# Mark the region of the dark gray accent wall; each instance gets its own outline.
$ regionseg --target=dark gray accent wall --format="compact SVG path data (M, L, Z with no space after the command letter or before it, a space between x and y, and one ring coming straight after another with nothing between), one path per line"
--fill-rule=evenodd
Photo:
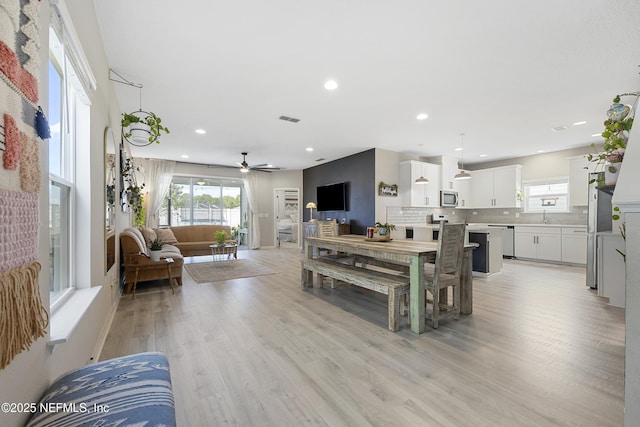
M342 182L347 182L346 200L347 211L336 211L318 212L314 209L314 218L319 219L336 218L339 222L343 217L351 226L351 233L366 235L366 227L374 225L375 219L375 148L356 154L303 170L303 208L310 201L316 202L316 190L318 186ZM305 208L303 220L309 221L309 209Z

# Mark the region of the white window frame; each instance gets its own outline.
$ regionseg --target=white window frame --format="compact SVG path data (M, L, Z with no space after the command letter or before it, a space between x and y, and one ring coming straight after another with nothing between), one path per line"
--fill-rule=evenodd
M65 208L69 216L63 220L68 226L67 233L63 239L66 246L60 256L60 262L69 270L59 275L52 270L57 266L52 263L51 281L56 276L63 279L65 283L51 283L50 288L56 288L51 291L50 308L53 313L67 302L77 287L77 257L76 244L78 233L78 223L76 214L78 190L76 186L77 173L76 166L76 159L80 145L89 136L87 132L90 112L91 96L96 87L95 80L82 51L76 47L79 46L64 0L52 4L50 11L49 44L49 56L61 79L59 132L60 136L60 172L49 173L49 184L68 190L68 204ZM52 132L57 131L56 124L52 123ZM49 245L53 245L52 238Z
M524 198L524 204L523 208L525 213L570 213L569 177L563 176L537 180L531 180L523 182ZM540 206L532 207L534 199L536 201L544 197L548 197L549 199L558 198L566 198L566 203L564 208L557 208L554 206ZM553 191L551 188L547 194L531 196L531 187L550 186L558 184L562 184L566 186L566 191Z

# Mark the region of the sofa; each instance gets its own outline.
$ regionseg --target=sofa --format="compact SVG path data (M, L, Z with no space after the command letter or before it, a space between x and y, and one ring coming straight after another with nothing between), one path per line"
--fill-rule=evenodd
M91 426L176 426L175 406L168 360L162 352L147 352L112 359L74 369L58 378L45 392L38 403L31 403L29 407L32 414L26 426L31 427L57 426L62 427Z
M175 241L170 243L179 249L183 256L212 255L211 245L216 243L215 232L221 230L226 232L227 236L231 237L231 230L230 226L202 224L198 225L173 226L169 228L175 237ZM233 251L233 255L237 260L237 246ZM235 243L237 242L230 240L226 241Z
M169 270L171 274L171 278L175 280L179 286L182 286L182 276L184 259L180 251L176 246L169 244L164 245L161 252L161 262L153 262L149 257L149 248L145 241L145 238L139 229L132 227L124 229L120 234L120 239L122 259L124 264L126 287L124 292L130 292L137 277L137 282L155 280L169 279ZM162 261L162 258L172 258L173 262L167 268L167 263ZM173 283L169 284L173 287Z

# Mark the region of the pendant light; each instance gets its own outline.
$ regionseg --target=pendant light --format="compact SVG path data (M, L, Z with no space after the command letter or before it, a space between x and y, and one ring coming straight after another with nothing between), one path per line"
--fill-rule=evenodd
M460 133L462 142L461 146L462 150L461 163L461 169L459 173L454 176L454 179L459 180L463 180L470 179L471 175L467 172L463 170L464 168L464 133Z
M416 179L414 183L417 184L421 185L428 184L429 182L429 180L423 176L421 175L420 177ZM424 144L420 144L421 150L422 152L423 145Z

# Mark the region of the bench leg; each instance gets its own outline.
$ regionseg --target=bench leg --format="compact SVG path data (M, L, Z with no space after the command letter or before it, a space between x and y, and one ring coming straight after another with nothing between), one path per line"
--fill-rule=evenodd
M399 330L399 322L400 302L400 298L399 291L396 287L388 290L388 329L394 332Z
M304 268L301 268L301 289L303 290L311 284L312 286L313 278L313 272Z

